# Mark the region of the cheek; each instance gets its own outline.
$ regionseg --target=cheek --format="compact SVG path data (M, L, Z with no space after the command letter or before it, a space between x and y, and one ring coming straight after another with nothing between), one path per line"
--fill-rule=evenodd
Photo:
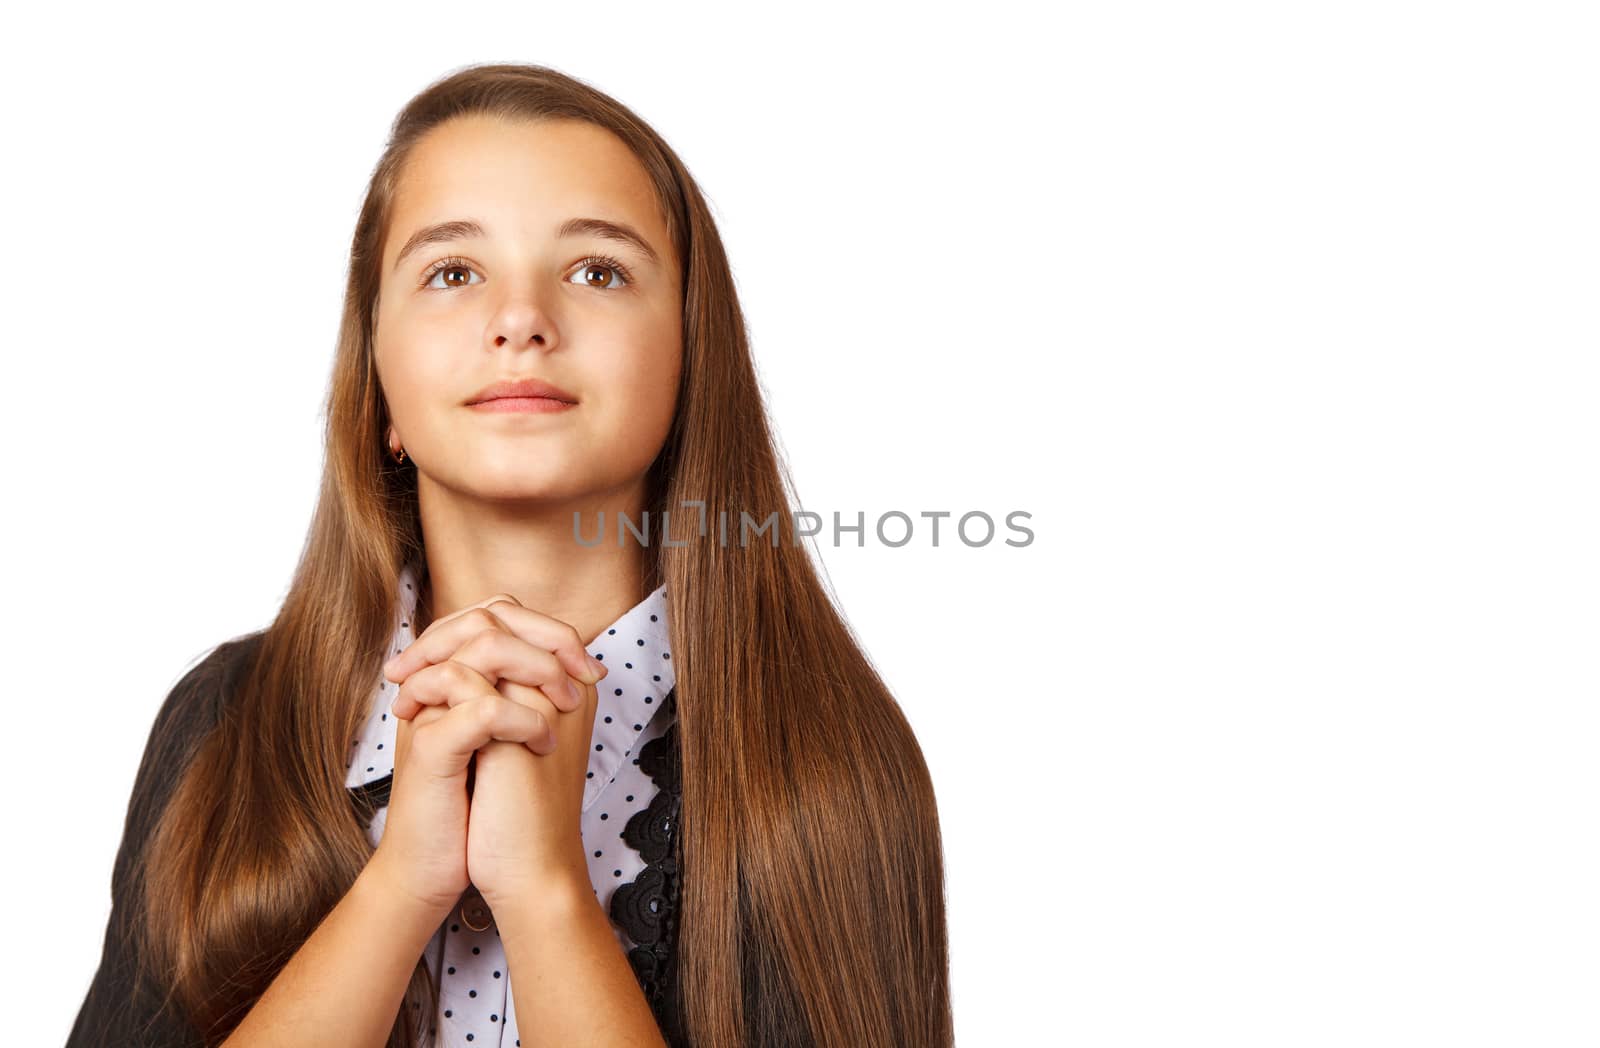
M429 425L428 418L449 400L447 393L455 389L460 377L451 375L446 355L429 348L437 346L416 329L408 329L403 337L383 337L375 346L375 362L385 398L397 423L415 429Z
M611 372L611 377L601 383L600 389L608 402L607 421L616 443L643 448L646 444L657 445L665 436L675 412L679 365L675 357L657 355L636 357L627 366Z

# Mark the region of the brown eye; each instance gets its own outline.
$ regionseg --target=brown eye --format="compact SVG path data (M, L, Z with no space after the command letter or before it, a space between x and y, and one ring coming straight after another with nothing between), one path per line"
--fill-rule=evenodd
M425 288L444 290L469 286L472 282L469 278L476 272L461 259L452 258L442 260L433 266L424 277L423 284ZM442 285L435 280L440 277L446 277ZM459 274L465 274L465 279L459 278Z
M630 285L628 271L617 260L602 256L585 258L573 275L574 282L602 290L619 290ZM617 279L621 283L613 283Z
M583 274L586 282L592 286L604 287L609 285L611 279L604 274L614 274L615 271L604 265L595 264L584 267Z

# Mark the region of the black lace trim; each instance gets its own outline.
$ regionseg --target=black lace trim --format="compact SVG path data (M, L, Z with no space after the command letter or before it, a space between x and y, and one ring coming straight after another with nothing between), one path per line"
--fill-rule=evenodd
M646 860L646 866L633 881L619 886L611 896L610 917L637 945L628 951L628 960L670 1044L680 1043L680 1009L675 976L674 952L681 887L680 848L677 831L681 807L681 754L675 720L662 735L640 748L639 766L659 788L648 807L630 816L621 837ZM675 688L664 699L662 713L676 716Z

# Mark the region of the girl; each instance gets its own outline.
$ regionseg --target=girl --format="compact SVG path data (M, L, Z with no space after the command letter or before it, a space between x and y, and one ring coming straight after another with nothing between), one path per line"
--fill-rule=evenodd
M940 825L928 771L907 721L833 605L789 519L788 481L769 430L727 258L701 192L666 142L615 99L543 66L481 65L435 82L402 110L371 179L355 230L327 418L325 474L307 545L282 609L268 628L220 644L173 688L158 715L132 792L102 959L69 1044L546 1045L951 1045Z

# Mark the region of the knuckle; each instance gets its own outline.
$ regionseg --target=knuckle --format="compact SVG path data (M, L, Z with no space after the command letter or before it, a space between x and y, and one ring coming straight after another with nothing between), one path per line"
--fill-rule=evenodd
M453 689L457 689L471 682L476 672L459 661L452 659L440 665L448 676L448 685Z
M458 649L457 658L463 653L478 654L493 650L498 647L503 631L493 628L482 630L475 634Z

